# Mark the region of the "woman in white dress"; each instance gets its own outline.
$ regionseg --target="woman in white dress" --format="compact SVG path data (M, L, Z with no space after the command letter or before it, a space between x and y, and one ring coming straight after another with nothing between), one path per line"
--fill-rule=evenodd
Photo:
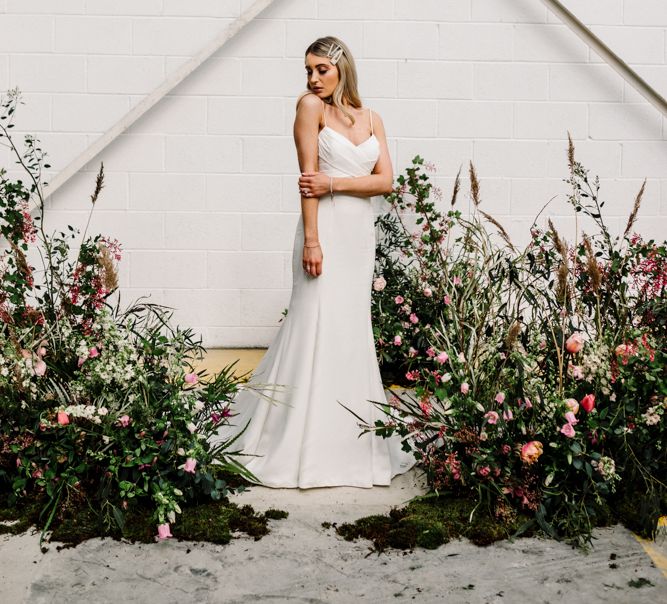
M398 435L385 439L368 432L362 436L356 415L371 423L386 416L370 401L387 402L374 345L370 311L375 252L374 217L370 197L391 191L393 184L393 173L382 121L377 114L363 107L357 91L357 75L353 58L346 45L336 37L329 36L317 39L304 53L308 89L297 100L294 134L300 170L301 215L295 232L292 263L293 285L287 314L274 340L250 378L251 384L279 384L284 389L267 393L278 402L271 403L251 390L242 390L235 396L233 422L237 430L250 423L232 447L250 455L238 458L265 486L300 488L331 486L369 487L389 484L392 477L410 468L416 462L412 454L403 451Z

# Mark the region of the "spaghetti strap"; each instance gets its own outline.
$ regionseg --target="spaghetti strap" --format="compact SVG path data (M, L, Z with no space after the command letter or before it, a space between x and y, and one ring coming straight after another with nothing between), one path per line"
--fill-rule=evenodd
M370 120L371 130L371 137L373 134L373 126L372 115L372 111L369 107Z

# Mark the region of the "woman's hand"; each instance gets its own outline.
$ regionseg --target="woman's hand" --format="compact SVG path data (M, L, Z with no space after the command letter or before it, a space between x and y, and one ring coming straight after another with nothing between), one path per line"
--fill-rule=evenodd
M309 243L303 247L303 256L302 265L306 273L314 277L319 276L322 272L322 268L323 254L320 246L312 243Z
M300 175L298 183L301 195L305 197L318 197L318 198L330 193L330 178L327 174L320 172L305 172Z

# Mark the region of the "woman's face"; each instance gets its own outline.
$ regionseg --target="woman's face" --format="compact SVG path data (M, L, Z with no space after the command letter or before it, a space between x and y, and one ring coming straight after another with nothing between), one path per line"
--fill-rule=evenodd
M327 57L322 57L309 53L306 55L305 66L307 76L308 88L310 89L321 98L326 98L332 95L335 88L339 80L338 69Z

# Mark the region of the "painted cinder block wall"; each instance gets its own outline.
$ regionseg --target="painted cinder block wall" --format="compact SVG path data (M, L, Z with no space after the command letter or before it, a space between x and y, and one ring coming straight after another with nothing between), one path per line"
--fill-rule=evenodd
M296 181L299 170L292 135L295 99L305 86L303 50L316 36L334 34L346 41L357 59L363 102L380 113L385 125L396 175L418 154L437 165L434 181L447 198L456 172L463 165L462 207L467 210L467 165L472 159L479 175L484 208L504 224L515 241L524 243L531 220L548 199L556 197L546 212L566 234L574 229L574 218L565 203L567 129L572 133L579 159L599 177L612 230L620 230L644 177L648 179L637 230L647 236L664 238L667 228L667 121L537 0L278 0L48 199L46 229L85 224L98 165L104 160L107 183L95 210L91 229L117 237L126 249L121 266L121 299L128 302L142 294L176 308L176 321L199 330L206 346L265 346L275 334L291 288L291 249L300 207ZM53 167L47 177L62 169L184 61L249 6L252 0L58 0L0 0L0 89L20 87L26 102L17 116L16 136L29 131L41 140ZM663 0L565 0L564 4L663 95L667 97L667 2ZM1 165L12 167L6 149L0 148ZM378 212L383 199L372 200Z

